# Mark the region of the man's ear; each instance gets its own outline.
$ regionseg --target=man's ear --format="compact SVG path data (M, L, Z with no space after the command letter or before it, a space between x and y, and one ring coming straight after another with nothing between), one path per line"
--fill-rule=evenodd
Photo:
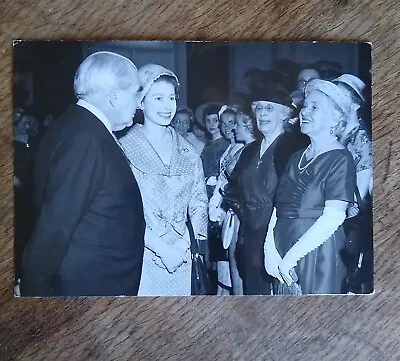
M118 105L119 99L119 90L117 89L113 89L109 91L108 96L110 104L114 107L116 107Z

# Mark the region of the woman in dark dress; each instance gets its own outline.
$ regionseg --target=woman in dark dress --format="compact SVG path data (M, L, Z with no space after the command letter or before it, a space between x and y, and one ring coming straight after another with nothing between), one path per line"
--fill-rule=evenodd
M304 107L300 113L301 131L310 137L311 143L308 148L293 155L280 181L276 194L276 213L271 218L270 228L265 243L265 268L268 273L289 286L297 279L303 294L330 294L343 293L343 289L346 269L341 256L341 251L344 246L345 236L342 226L348 206L352 202L356 184L355 164L351 155L337 139L335 131L348 106L349 98L335 84L321 80L313 80L306 87ZM276 225L272 232L275 221Z
M211 198L214 189L217 183L217 178L220 168L220 161L221 157L229 145L229 141L222 136L219 123L219 115L220 105L212 104L205 108L203 115L203 120L207 131L211 139L205 146L201 154L201 158L203 165L204 175L206 179L207 193L209 199Z
M201 154L201 158L206 184L206 188L208 200L212 197L215 188L217 184L217 179L220 169L220 161L222 156L228 147L230 143L221 133L219 121L219 111L221 106L214 103L210 103L204 109L202 117L204 125L210 139L206 144ZM217 293L217 260L221 256L218 251L219 248L214 247L220 243L221 228L218 222L208 221L208 233L207 241L200 244L200 251L205 257L205 264L209 274L213 288L212 293Z
M280 173L278 169L285 167L281 164L277 164L276 148L282 148L283 143L288 145L283 151L290 152L301 149L302 145L298 143L299 139L292 133L284 132L284 124L290 117L292 113L292 101L287 90L275 83L266 83L264 87L252 93L251 106L255 115L257 127L262 135L262 139L253 142L245 147L225 189L225 197L240 219L243 237L237 251L240 271L243 275L244 294L249 295L271 294L272 278L265 272L263 260L263 246L273 208L276 188ZM279 157L282 161L286 157Z

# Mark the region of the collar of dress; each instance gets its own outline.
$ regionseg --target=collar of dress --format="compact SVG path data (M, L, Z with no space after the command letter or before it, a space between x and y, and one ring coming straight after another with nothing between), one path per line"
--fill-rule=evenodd
M168 166L163 163L161 159L144 134L142 129L142 125L136 124L129 132L126 136L130 141L130 145L126 147L123 143L127 155L134 167L144 173L151 174L155 174L167 176L190 174L194 172L195 160L198 156L189 142L188 142L179 135L176 132L172 127L170 127L173 140L173 147L170 165Z

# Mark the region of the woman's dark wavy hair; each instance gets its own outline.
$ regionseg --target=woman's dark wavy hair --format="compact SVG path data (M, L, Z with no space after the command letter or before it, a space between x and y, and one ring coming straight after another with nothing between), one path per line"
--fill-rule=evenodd
M206 116L214 114L218 115L219 109L220 111L220 106L216 104L210 104L204 109L203 114L203 120L205 123Z

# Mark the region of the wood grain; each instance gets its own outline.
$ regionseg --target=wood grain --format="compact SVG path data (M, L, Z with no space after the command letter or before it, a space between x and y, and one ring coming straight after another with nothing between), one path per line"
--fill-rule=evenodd
M27 0L0 3L0 181L0 360L134 360L367 360L400 360L398 341L400 334L400 285L398 236L399 232L400 137L399 122L400 2L393 0L303 1L276 0L268 1L176 0L170 4L166 1L78 1L36 1ZM374 215L376 290L373 296L321 296L294 298L288 297L110 298L44 299L12 299L13 264L12 257L13 227L12 175L12 39L150 39L233 40L362 40L373 42L373 123L375 182Z

